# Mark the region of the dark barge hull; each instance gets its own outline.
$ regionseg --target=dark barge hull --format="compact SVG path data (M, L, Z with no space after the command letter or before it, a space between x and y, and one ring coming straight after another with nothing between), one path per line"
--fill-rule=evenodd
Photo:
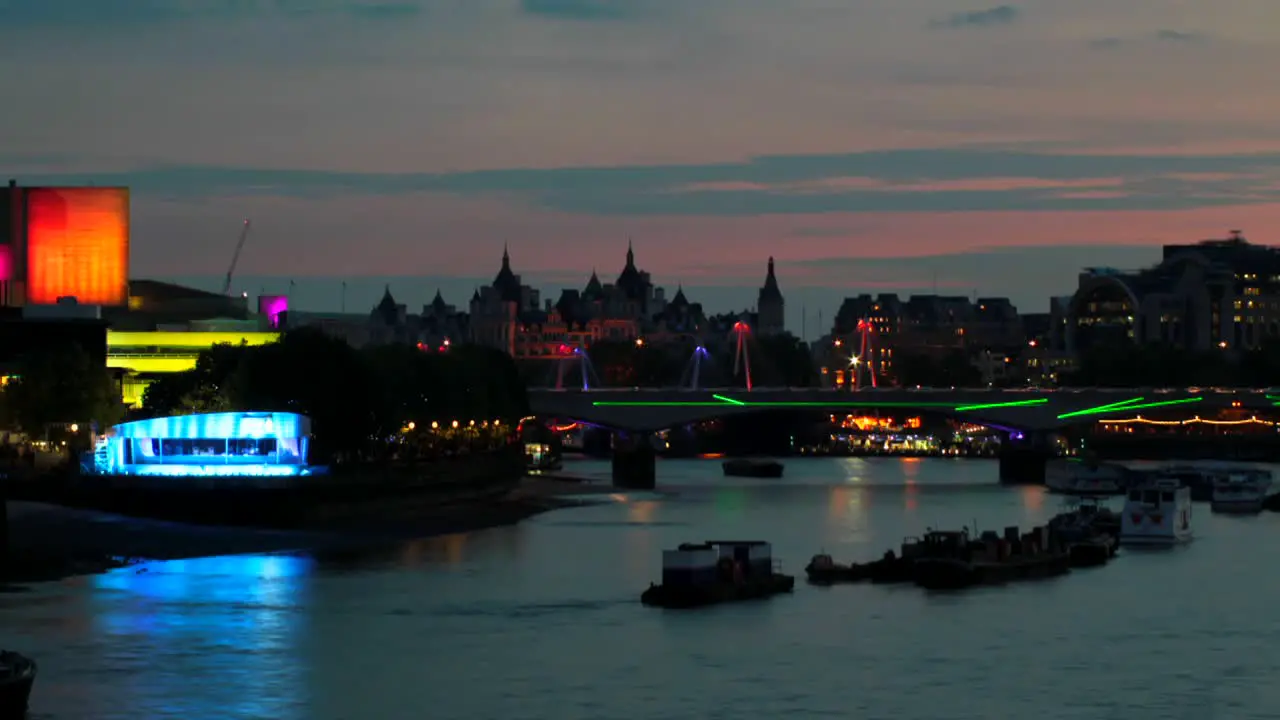
M810 583L824 585L859 582L869 579L869 573L864 566L856 565L846 567L806 568L806 575Z
M672 609L688 609L724 603L760 599L783 593L791 592L794 588L795 578L789 575L775 574L768 579L739 585L724 583L682 586L670 585L656 585L651 587L642 594L641 601L644 605Z
M946 559L918 559L912 568L916 584L926 589L939 590L962 589L982 585L994 585L1025 580L1045 579L1062 575L1070 571L1070 557L1064 553L1058 555L1021 561L1017 560L1004 562L976 563Z
M29 699L38 668L36 662L13 652L0 652L0 665L10 672L0 677L0 720L16 720L25 717L28 707Z
M723 474L728 477L768 478L775 479L783 477L784 467L781 463L771 462L757 462L741 460L730 460L722 463Z

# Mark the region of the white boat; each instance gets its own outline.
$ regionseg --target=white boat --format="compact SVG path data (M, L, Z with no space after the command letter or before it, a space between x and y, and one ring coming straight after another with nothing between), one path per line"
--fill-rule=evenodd
M1192 513L1191 490L1172 479L1155 478L1129 489L1121 518L1121 536L1120 541L1122 545L1173 545L1190 541L1193 536L1190 524Z
M1211 505L1212 512L1248 514L1260 512L1272 486L1272 476L1269 471L1260 469L1246 469L1228 472L1218 478L1214 484Z
M1132 471L1119 464L1067 458L1051 460L1046 463L1045 484L1050 492L1072 495L1099 496L1123 494L1133 475Z

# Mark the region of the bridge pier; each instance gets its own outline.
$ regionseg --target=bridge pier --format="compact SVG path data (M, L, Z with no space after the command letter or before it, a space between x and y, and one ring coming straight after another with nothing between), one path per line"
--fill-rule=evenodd
M654 489L656 485L656 451L654 447L652 433L633 432L633 433L615 433L613 437L612 472L612 482L615 487L627 489Z
M1047 462L1058 455L1055 435L1044 432L1027 432L1025 433L1011 433L1003 437L999 457L999 480L1001 484L1029 484L1036 485L1045 484Z

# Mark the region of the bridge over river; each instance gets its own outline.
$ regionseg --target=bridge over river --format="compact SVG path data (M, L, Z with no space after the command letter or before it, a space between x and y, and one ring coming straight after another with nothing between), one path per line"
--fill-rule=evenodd
M1111 417L1130 417L1144 413L1180 409L1190 414L1213 414L1224 409L1264 411L1280 405L1280 389L1170 389L1166 388L1088 389L905 389L895 388L852 390L801 388L729 388L692 390L627 388L621 389L573 390L530 389L531 412L539 416L583 421L620 431L631 437L630 443L615 443L614 478L619 485L653 486L652 446L642 440L648 433L701 421L768 410L809 408L817 412L885 409L936 414L1002 430L1018 441L1008 443L1001 457L1001 475L1007 479L1043 476L1049 437L1053 432Z
M1188 412L1209 414L1229 407L1262 410L1280 405L1280 389L1207 390L1197 389L870 389L857 391L804 388L728 388L692 390L631 388L627 389L569 390L531 389L529 394L532 411L536 415L584 421L623 431L652 432L694 422L765 410L811 408L818 411L893 409L934 413L992 427L1022 431L1052 431L1109 417L1130 416L1181 406Z

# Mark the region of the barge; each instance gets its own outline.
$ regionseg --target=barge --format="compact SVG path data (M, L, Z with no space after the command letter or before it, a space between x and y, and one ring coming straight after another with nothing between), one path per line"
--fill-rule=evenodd
M1031 533L1020 534L1018 527L1008 527L1002 537L993 531L984 532L977 541L971 540L967 531L933 531L926 534L923 543L922 556L915 560L912 568L915 584L926 589L937 590L962 589L980 585L992 585L1024 580L1041 579L1059 576L1070 571L1069 554L1051 543L1050 533L1046 527L1037 527Z
M785 467L780 462L768 460L736 459L722 462L723 473L727 477L774 478L782 478Z
M663 552L662 583L652 585L641 594L643 605L674 609L696 608L716 604L764 598L793 591L795 578L780 572L780 564L773 559L770 545L762 541L709 541L697 544L687 543Z

